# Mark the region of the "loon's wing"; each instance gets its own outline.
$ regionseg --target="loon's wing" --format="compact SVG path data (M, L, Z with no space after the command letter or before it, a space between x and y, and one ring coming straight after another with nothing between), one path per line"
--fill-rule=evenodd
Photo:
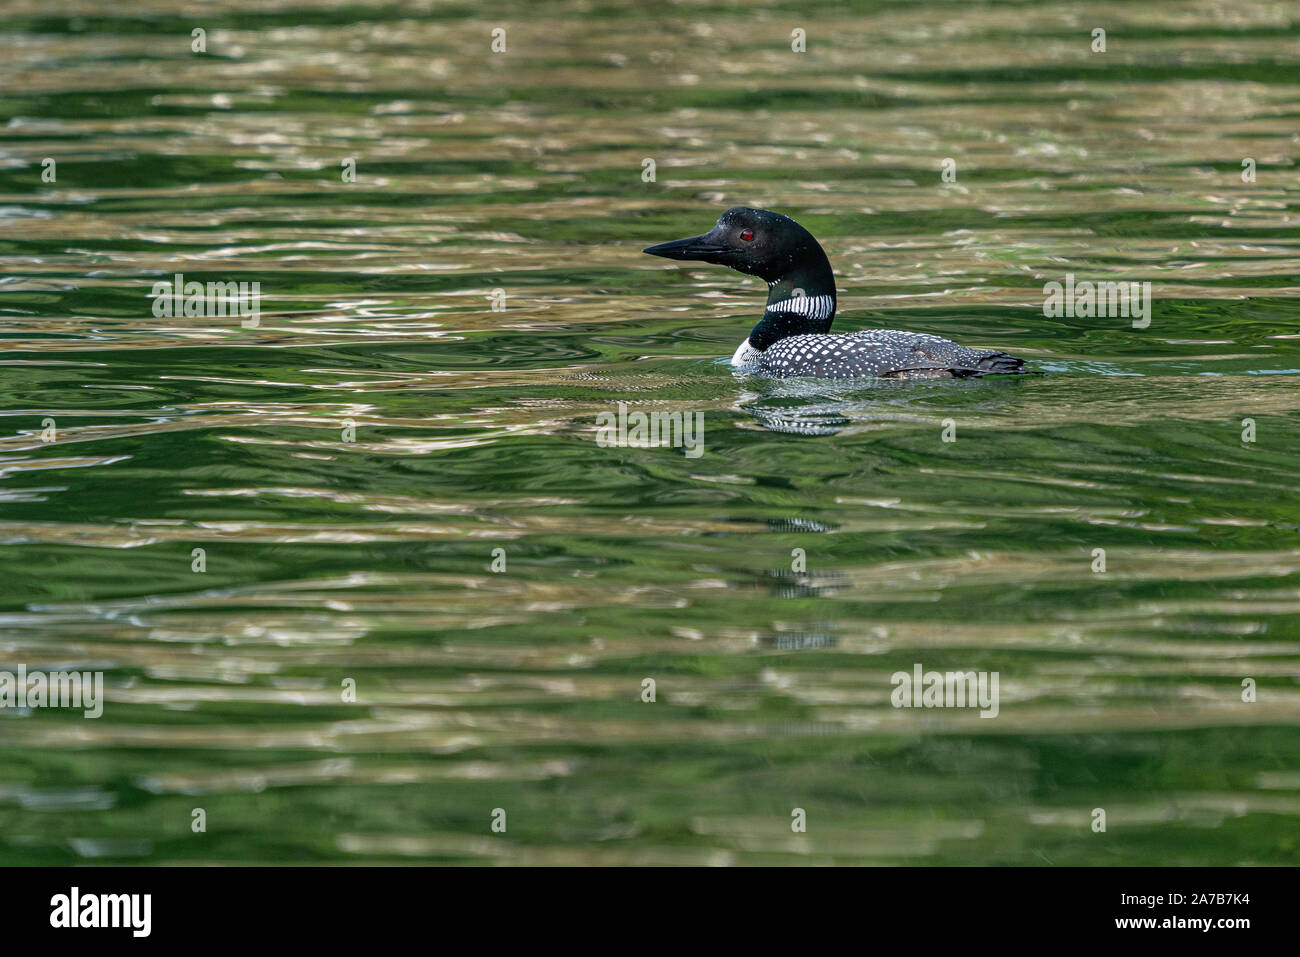
M893 330L869 330L855 333L793 336L780 340L762 352L759 361L761 370L775 375L837 378L842 377L947 375L961 377L1020 372L1024 361L1005 353L967 348L937 336Z

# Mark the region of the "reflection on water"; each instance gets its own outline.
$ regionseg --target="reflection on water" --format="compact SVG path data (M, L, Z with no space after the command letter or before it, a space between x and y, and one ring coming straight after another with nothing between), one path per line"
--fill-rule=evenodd
M0 859L3 863L462 862L543 864L926 863L1297 863L1300 801L1300 487L1296 75L1300 29L1288 4L1156 3L1103 8L1110 50L1093 55L1087 17L1056 5L703 4L670 11L566 0L493 9L233 1L180 14L151 0L123 11L16 0L0 33L0 380L0 668L103 670L104 717L40 708L0 710ZM789 211L825 241L842 294L836 328L900 327L1023 355L1042 376L975 382L773 382L734 374L725 362L762 310L763 284L720 269L660 265L639 253L736 203ZM1043 284L1069 275L1152 282L1152 323L1042 316ZM998 671L1000 713L890 707L891 674L914 667ZM704 452L597 445L596 416L623 401L645 411L704 413ZM149 290L178 273L199 282L261 282L261 322L152 315ZM509 52L490 54L490 29L505 24ZM808 53L790 52L794 26L808 30ZM808 811L808 833L790 832L793 807ZM190 52L194 25L207 29L207 53ZM494 807L508 810L508 833L489 830ZM1108 833L1091 832L1095 807L1107 809Z

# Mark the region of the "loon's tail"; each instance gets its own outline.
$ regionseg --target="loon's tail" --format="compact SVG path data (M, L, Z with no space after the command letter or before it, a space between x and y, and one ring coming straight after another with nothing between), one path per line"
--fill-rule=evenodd
M1027 374L1023 368L1024 360L1018 358L1002 352L990 352L981 355L974 368L958 369L952 370L955 376L980 376L990 374Z

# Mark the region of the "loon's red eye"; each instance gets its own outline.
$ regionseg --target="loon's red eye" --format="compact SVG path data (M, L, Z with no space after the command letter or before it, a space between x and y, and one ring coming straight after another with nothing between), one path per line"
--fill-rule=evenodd
M740 237L742 240L747 242L752 240L754 235L753 231L750 229L745 229L740 233Z

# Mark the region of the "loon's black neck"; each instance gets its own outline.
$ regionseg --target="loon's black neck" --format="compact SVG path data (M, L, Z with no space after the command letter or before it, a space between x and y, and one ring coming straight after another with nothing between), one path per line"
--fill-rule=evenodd
M764 315L749 334L748 341L754 349L762 350L788 336L807 334L824 334L830 330L836 308L836 289L832 270L824 251L814 242L811 248L802 249L795 266L779 279L769 282L769 295Z

